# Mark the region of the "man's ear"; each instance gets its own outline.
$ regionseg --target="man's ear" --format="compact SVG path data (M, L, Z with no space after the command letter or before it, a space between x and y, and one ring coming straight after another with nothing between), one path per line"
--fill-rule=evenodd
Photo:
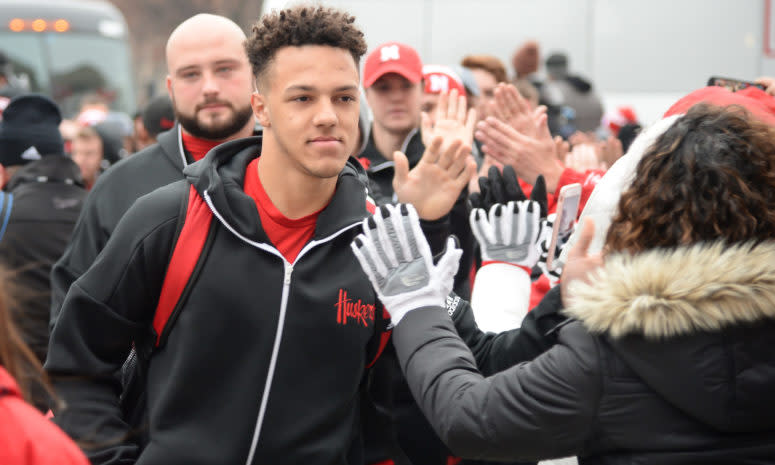
M266 96L256 91L251 94L251 106L253 110L254 115L262 127L267 128L271 127L269 111L266 102Z
M171 80L171 76L168 74L166 77L166 86L170 99L173 99L173 94L171 88L172 85Z

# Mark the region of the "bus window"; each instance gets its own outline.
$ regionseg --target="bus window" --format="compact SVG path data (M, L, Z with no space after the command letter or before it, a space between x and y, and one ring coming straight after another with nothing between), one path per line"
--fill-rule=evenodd
M78 113L82 98L88 94L98 94L109 103L112 110L132 114L135 108L132 70L130 68L130 54L125 20L118 9L109 2L102 0L0 0L0 48L10 60L15 83L26 90L48 94L59 104L65 117L69 118Z
M124 43L117 40L86 34L70 33L72 34L48 34L44 36L45 48L50 59L52 92L54 99L59 102L65 115L77 112L82 97L90 93L97 93L109 102L112 109L126 112L133 103L129 101L134 97L123 90L132 88L131 73L127 59L128 52Z
M43 57L41 43L34 34L12 33L0 31L0 47L12 64L13 70L17 78L25 88L33 92L50 94L50 84Z

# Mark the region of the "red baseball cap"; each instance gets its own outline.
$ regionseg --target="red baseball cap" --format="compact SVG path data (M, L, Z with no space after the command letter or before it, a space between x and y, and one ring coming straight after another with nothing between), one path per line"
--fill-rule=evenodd
M455 71L449 67L441 65L425 65L422 69L423 78L425 83L423 91L427 94L437 94L443 92L448 92L454 89L458 89L458 95L466 96L466 90L461 77Z
M363 80L363 84L364 88L368 88L377 80L384 75L390 73L396 73L404 77L412 83L418 83L422 78L422 62L416 50L408 45L396 42L391 42L380 45L367 56L364 67Z

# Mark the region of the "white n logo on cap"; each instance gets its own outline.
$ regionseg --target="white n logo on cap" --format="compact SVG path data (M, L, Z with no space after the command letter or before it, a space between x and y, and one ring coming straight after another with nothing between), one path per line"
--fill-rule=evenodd
M391 45L389 46L385 46L381 48L381 61L383 62L393 60L399 60L400 58L398 45Z
M443 92L448 91L449 87L449 80L448 76L435 74L429 76L430 80L430 91L435 93L436 92Z
M32 146L27 149L21 154L21 158L25 160L29 160L33 161L35 160L39 160L42 158L41 155L38 151L35 146Z

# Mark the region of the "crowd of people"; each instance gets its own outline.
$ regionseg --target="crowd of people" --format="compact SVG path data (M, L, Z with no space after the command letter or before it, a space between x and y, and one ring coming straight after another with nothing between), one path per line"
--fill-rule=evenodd
M412 46L392 41L370 49L351 14L328 7L300 5L264 15L247 32L222 15L197 14L178 25L166 41L167 91L132 118L110 110L109 102L89 96L76 117L66 121L50 97L14 90L4 61L0 66L0 146L0 463L185 464L226 463L412 465L523 463L576 455L580 464L775 463L775 415L767 396L775 385L775 360L767 348L775 323L775 78L736 92L718 86L692 90L653 124L641 124L631 107L605 111L591 81L571 72L568 56L557 52L545 58L546 79L538 79L539 45L529 41L513 53L513 79L500 59L486 54L469 54L458 64L426 63ZM557 228L565 192L577 188L579 204L568 229Z

